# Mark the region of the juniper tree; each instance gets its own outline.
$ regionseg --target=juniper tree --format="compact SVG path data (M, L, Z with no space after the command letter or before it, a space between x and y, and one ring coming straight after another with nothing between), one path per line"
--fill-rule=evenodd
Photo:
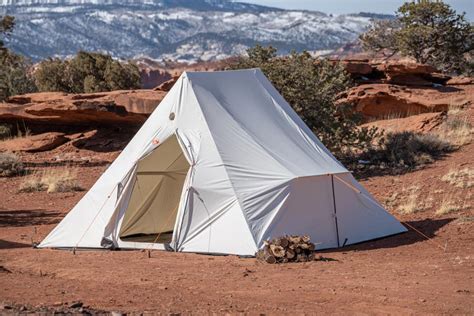
M473 70L469 64L474 56L474 26L466 20L464 13L459 14L448 5L441 1L419 0L415 2L406 2L397 10L395 21L375 21L370 29L360 37L364 47L369 50L379 51L384 49L406 56L411 56L421 63L429 64L447 73L469 73Z

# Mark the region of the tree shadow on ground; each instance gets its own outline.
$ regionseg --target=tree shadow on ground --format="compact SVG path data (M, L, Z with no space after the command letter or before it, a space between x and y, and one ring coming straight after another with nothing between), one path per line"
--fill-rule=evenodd
M432 238L436 236L436 232L440 229L454 220L456 218L448 218L444 219L429 219L401 222L408 230L407 232L374 240L348 246L340 248L318 251L319 253L332 252L362 251L379 249L390 248L394 248L402 246L414 244L418 242L430 242L422 234L426 235L427 237Z
M32 247L31 243L22 243L4 240L0 239L0 249L7 249L26 248L30 248Z
M365 180L369 179L373 177L394 176L399 176L410 173L422 170L427 170L432 168L432 164L436 161L443 160L450 154L448 153L441 155L437 156L435 160L431 162L416 166L417 167L403 167L401 168L390 166L382 169L377 166L373 169L365 168L359 169L353 166L346 166L351 172L357 180Z
M48 211L41 209L37 209L35 210L0 210L0 227L19 227L40 225L57 224L62 219L63 213L56 211Z

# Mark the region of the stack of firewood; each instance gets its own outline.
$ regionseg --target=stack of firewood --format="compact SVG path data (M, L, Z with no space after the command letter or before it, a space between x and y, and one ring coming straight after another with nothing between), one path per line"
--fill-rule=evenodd
M264 261L271 264L278 263L314 261L315 255L314 256L315 245L311 242L309 236L284 236L282 237L274 238L268 241L265 241L263 249L259 250L256 254L257 259Z

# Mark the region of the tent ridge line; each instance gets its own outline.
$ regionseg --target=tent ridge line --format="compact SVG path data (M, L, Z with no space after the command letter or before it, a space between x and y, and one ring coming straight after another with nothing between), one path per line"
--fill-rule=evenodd
M261 142L256 139L248 130L248 129L243 126L239 125L244 133L250 137L254 143L256 145L262 150L268 158L272 159L272 161L276 162L281 168L287 171L289 175L295 174L289 170L284 164L275 158L269 153L268 149L261 144ZM231 121L238 123L238 122L232 114L223 106L221 106L222 110L233 120ZM205 121L209 131L210 131L209 124L207 124L206 116L204 114L201 109L201 111L202 115ZM221 104L218 100L214 95L213 93L206 89L206 91L210 93L212 95L219 105ZM214 143L216 147L217 148L218 148L217 144L215 142L213 137L212 137L212 133L210 133ZM198 96L194 93L195 97L199 102L199 100ZM222 156L219 152L219 154L223 163ZM192 82L189 78L189 81L192 86Z

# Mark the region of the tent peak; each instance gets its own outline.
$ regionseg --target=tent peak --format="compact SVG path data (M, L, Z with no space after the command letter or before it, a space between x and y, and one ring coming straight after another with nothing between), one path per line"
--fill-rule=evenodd
M198 75L208 75L213 76L211 75L227 74L231 75L233 73L244 73L246 72L252 74L259 72L262 72L260 68L250 68L246 69L228 70L205 71L184 71L181 76Z

